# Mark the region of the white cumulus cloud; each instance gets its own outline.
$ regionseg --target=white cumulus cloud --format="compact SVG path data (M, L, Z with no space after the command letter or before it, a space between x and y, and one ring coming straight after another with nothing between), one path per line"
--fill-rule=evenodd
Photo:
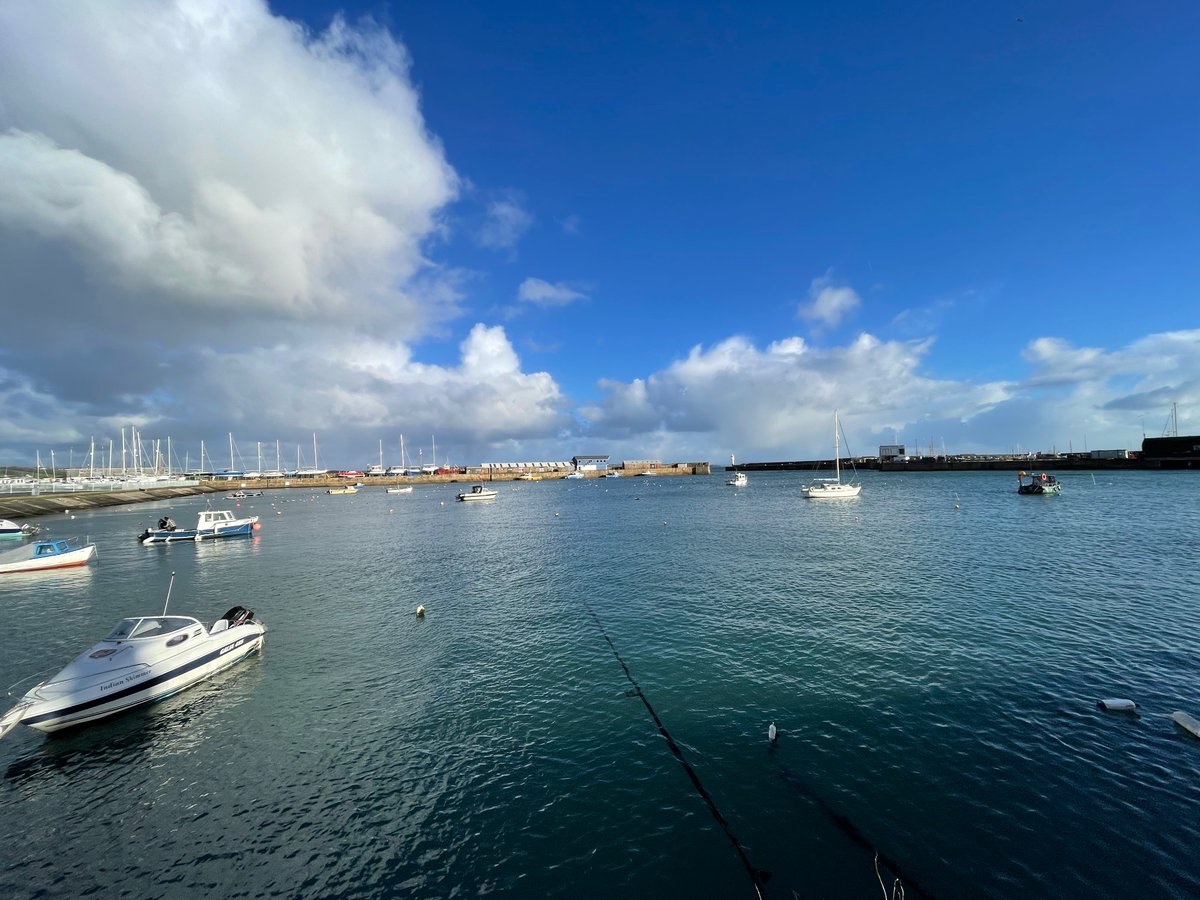
M849 314L859 307L861 301L859 296L851 287L835 285L831 276L827 275L813 280L809 289L809 301L801 305L798 312L801 317L822 326L833 327L837 325Z

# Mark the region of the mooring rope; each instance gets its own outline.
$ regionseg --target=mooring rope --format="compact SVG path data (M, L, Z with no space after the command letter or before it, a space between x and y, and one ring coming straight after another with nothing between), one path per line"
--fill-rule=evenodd
M639 697L673 754L684 769L693 786L726 836L742 863L760 900L764 897L764 887L769 873L754 867L745 850L734 834L728 822L721 813L712 797L703 785L698 775L684 755L682 750L673 738L627 666L591 605L584 601L585 606L634 689L634 694Z
M894 859L881 852L854 822L827 803L792 770L787 765L781 765L779 769L780 778L816 805L838 829L856 845L874 854L877 872L879 863L883 863L886 868L891 871L902 884L901 891L906 887L920 897L933 900L933 895L923 888L919 883L900 867Z

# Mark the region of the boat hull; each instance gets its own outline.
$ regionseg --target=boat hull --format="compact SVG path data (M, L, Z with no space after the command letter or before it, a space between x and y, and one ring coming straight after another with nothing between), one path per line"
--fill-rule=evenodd
M177 529L172 531L147 529L139 538L140 542L144 544L167 543L181 541L195 541L197 533L195 529Z
M809 485L801 488L802 496L807 499L850 499L858 497L861 492L861 485L837 484L830 485Z
M0 574L5 574L86 566L96 555L96 545L88 545L79 549L44 557L32 557L28 559L9 563L0 563Z
M96 721L169 696L204 680L238 662L263 646L266 627L256 622L228 629L209 638L193 650L150 665L133 665L95 676L69 689L56 686L53 679L32 689L4 719L8 729L19 723L44 732L52 732ZM14 718L15 709L22 707L22 712Z
M252 521L245 521L229 526L222 526L209 530L201 529L197 531L194 540L199 541L226 538L251 536L257 524L257 517Z

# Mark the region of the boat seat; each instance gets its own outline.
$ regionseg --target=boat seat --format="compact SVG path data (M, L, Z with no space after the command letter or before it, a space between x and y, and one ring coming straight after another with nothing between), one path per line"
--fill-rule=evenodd
M210 634L215 634L229 628L229 621L225 619L221 619L216 621L210 630Z

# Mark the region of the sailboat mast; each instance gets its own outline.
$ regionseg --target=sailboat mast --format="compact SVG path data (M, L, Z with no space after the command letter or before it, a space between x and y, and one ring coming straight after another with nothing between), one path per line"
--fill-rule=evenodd
M835 409L835 478L840 485L840 439L838 423L838 415Z

